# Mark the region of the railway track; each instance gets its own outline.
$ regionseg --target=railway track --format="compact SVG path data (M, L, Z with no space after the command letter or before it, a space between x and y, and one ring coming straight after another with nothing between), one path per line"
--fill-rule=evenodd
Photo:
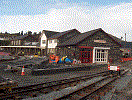
M20 99L24 99L34 97L38 97L43 94L46 100L47 99L56 99L58 100L66 98L72 100L74 100L76 98L81 99L87 97L85 96L92 94L90 93L96 91L104 86L110 82L115 80L118 77L111 78L111 76L109 72L107 71L104 72L98 73L96 74L83 76L67 79L66 79L55 81L50 82L46 83L37 84L23 87L14 88L13 87L11 91L7 91L9 92L3 90L0 95L0 99L13 99L15 100ZM58 92L61 95L57 96ZM116 72L114 76L118 75L117 74ZM66 92L66 90L69 91L71 92ZM80 94L79 97L76 95ZM104 81L104 82L101 81L105 80ZM102 86L99 85L102 84ZM87 91L91 90L90 91L90 92ZM73 97L72 98L72 99L69 98Z
M5 91L3 90L0 95L0 99L11 98L19 98L17 97L23 98L23 94L24 95L28 93L29 95L32 94L33 90L34 92L39 91L41 93L45 94L50 92L55 91L66 88L67 87L73 86L78 83L80 82L78 81L83 81L84 79L84 81L91 78L95 77L109 74L110 73L106 71L104 72L98 73L96 74L83 76L71 78L69 80L68 78L66 79L55 81L44 83L32 85L23 87L12 88L12 90L10 91ZM35 93L34 96L36 95ZM32 93L29 93L30 92Z
M94 82L88 81L82 84L78 84L77 86L71 88L74 88L69 91L63 90L59 93L60 92L56 93L56 95L59 94L58 98L57 96L50 95L50 97L51 98L55 100L92 100L90 99L95 100L100 100L99 98L101 97L99 96L103 94L104 95L106 91L104 90L106 89L110 88L111 89L114 87L110 85L110 83L116 80L119 76L115 74L113 76L109 75L101 78L100 79L96 79ZM121 75L125 74L128 70L126 70L122 72ZM49 96L48 95L46 99L46 97L44 98L47 100L49 99ZM103 90L105 91L103 93L102 90ZM66 91L65 92L65 93L62 92Z

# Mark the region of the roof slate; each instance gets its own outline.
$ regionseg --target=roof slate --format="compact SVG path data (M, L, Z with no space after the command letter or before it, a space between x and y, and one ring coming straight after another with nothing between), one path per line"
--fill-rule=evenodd
M50 37L48 38L51 39L56 39L70 32L71 33L76 31L79 32L79 31L75 29L71 29L73 30L70 30L62 32L58 32L58 33L53 35Z
M109 36L120 44L123 42L125 42L119 38L116 37L110 34L108 34Z
M125 48L131 48L132 50L132 42L127 42L123 41L125 42L121 42L122 47Z
M45 30L43 30L47 38L50 38L51 36L56 34L60 32L51 31Z
M20 40L28 36L28 34L24 35L23 35L10 38L10 40Z
M60 44L57 45L60 46L72 45L76 44L81 41L88 37L94 33L98 32L98 31L103 29L100 28L98 29L92 30L84 33L78 34L80 35L75 36L68 40Z
M108 34L108 36L112 38L115 42L122 46L123 45L124 46L122 42L124 42L124 41L110 34L107 33L100 28L94 30L92 30L81 34L73 37L70 39L60 44L57 45L59 46L63 46L74 45L80 42L86 38L90 36L99 31L102 31L106 33L107 34ZM129 42L128 45L130 44Z

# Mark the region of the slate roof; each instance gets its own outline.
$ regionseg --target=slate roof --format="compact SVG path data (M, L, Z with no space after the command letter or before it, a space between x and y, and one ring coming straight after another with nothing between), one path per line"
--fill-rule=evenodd
M56 34L60 32L51 31L45 30L43 30L47 38L51 37L51 36Z
M56 39L68 33L72 33L76 31L76 32L81 33L77 30L75 29L71 29L73 30L70 30L62 32L58 32L58 33L53 35L50 37L48 38L51 39Z
M60 44L57 45L60 46L72 45L76 44L81 41L93 34L103 29L100 28L98 29L92 30L84 33L78 34L78 35L73 37L66 41Z
M123 42L125 42L119 38L116 37L110 34L108 34L109 36L120 44Z
M121 47L124 48L132 48L132 42L127 42L126 40L126 43L123 39L122 41L121 39L114 36L110 34L109 33L110 36L120 44L121 44Z
M35 34L31 36L36 40L39 41L40 39L41 34Z
M125 48L131 48L132 50L132 42L125 42L125 41L121 43L122 47Z
M88 37L94 34L99 31L103 31L104 32L112 39L114 40L112 41L114 41L120 45L121 47L121 43L124 42L124 41L112 35L107 33L100 28L97 29L93 30L92 30L81 34L77 36L75 36L68 40L60 44L57 45L60 46L64 46L68 45L66 46L70 45L74 45L78 43Z
M28 36L28 34L24 35L23 35L10 38L10 40L20 40Z

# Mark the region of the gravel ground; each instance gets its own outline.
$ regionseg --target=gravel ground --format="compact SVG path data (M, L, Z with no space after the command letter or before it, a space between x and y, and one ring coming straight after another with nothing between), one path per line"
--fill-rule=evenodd
M1 62L1 65L5 66L9 65L13 67L14 66L22 66L28 64L39 64L48 59L46 58L36 58L22 57L18 57L20 58L12 61L10 61L6 62L8 61ZM31 66L25 66L25 68L31 68Z
M122 78L121 78L118 82L121 84L117 86L116 92L113 99L111 100L132 100L132 61L130 62L126 62L128 63L124 64L124 66L130 69L128 73Z
M123 63L121 64L123 68L129 68L129 72L127 73L122 77L121 77L111 84L115 87L110 91L108 92L106 96L103 97L102 95L101 100L127 100L132 100L132 70L131 72L132 66L132 61L128 61L130 62ZM113 98L112 96L112 99L110 99L111 93L112 95L113 94ZM115 90L114 94L113 93L113 91Z
M39 76L33 76L29 74L30 72L27 68L27 71L25 68L25 76L21 76L21 70L17 72L19 73L4 72L3 69L7 68L7 66L9 63L7 62L2 64L1 62L0 69L0 74L2 77L11 78L11 79L16 81L18 82L18 86L24 86L26 85L39 83L52 81L57 80L63 79L65 78L69 78L77 76L86 75L86 74L88 75L96 73L101 71L105 71L109 69L108 68L94 69L93 69L89 71L82 71L70 72L58 74L51 75ZM41 58L40 59L36 58L34 59L30 59L30 62L28 57L27 59L26 57L27 61L26 60L22 60L26 58L23 58L19 59L13 62L17 65L19 64L17 63L21 63L20 61L21 59L23 64L24 62L26 63L28 62L33 63L31 62L39 63ZM132 62L130 63L131 62L126 62L128 63L122 64L123 66L121 67L127 68L125 67L131 68L132 64L131 66L132 63ZM10 62L11 64L9 65L13 65L12 62Z
M17 72L19 73L4 72L3 69L6 67L3 65L1 66L0 67L0 75L3 77L8 78L12 78L10 79L17 81L18 83L19 88L20 86L24 86L32 84L42 83L47 82L58 80L60 80L66 78L71 78L73 77L87 75L85 74L90 75L95 73L99 73L100 71L104 71L108 70L106 66L105 68L103 67L98 70L96 69L93 69L89 71L82 71L70 72L58 74L49 75L37 76L32 76L30 73L29 75L30 71L29 69L29 72L26 68L25 71L25 75L23 76L21 76L21 70Z

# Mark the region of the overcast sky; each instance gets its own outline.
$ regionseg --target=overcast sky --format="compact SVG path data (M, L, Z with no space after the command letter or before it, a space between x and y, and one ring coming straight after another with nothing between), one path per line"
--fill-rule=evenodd
M127 41L132 41L132 4L131 0L0 0L0 32L4 32L15 33L23 31L25 32L30 31L35 32L39 32L43 30L59 31L60 32L68 30L75 28L81 32L83 33L84 32L99 28L101 28L106 32L113 35L118 37L119 38L122 36L124 40L125 34L126 32L127 36Z

